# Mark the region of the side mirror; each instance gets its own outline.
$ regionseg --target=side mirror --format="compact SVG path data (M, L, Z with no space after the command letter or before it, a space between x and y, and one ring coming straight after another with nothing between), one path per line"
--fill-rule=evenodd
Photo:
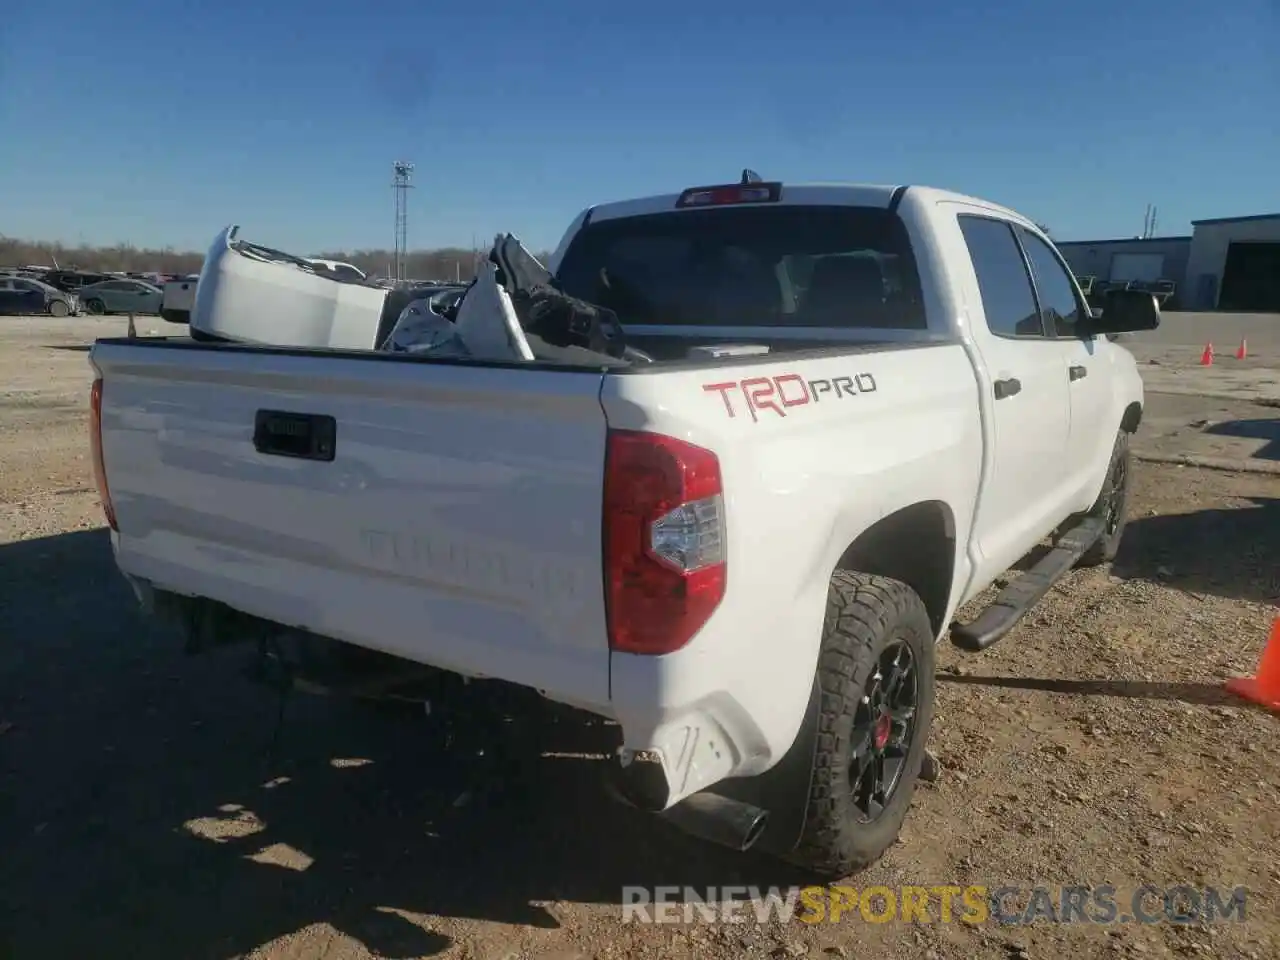
M1086 336L1106 335L1153 330L1158 328L1160 321L1160 310L1156 297L1149 292L1134 290L1114 289L1105 293L1102 309L1090 309L1090 316L1084 325Z

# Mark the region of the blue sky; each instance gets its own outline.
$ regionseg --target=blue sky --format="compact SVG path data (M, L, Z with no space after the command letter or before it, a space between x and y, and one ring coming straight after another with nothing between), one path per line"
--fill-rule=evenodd
M0 234L72 242L125 242L202 250L225 223L238 222L253 240L300 252L393 245L391 162L401 157L417 163L408 239L414 248L470 243L510 229L536 248L552 247L575 212L592 203L735 178L745 165L777 179L924 183L968 192L1007 204L1048 225L1060 240L1137 235L1147 202L1158 204L1160 234L1189 232L1191 219L1280 211L1280 5L1273 0L1079 0L1069 3L813 0L804 4L741 0L439 4L410 0L366 4L328 0L113 0L60 0L52 14L33 4L9 5L0 21Z

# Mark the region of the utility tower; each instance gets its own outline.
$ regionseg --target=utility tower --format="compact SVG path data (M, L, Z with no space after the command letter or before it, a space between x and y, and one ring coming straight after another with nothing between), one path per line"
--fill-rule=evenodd
M404 280L407 267L407 230L408 216L407 203L408 191L414 187L410 182L414 171L414 163L405 161L396 161L393 165L393 188L395 203L395 249L394 268L396 280Z
M1149 239L1154 237L1157 223L1157 208L1149 203L1144 220L1142 239Z

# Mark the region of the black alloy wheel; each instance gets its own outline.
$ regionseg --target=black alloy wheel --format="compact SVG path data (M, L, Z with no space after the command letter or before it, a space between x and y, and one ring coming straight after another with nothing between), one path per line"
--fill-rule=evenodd
M1102 490L1088 516L1101 519L1103 530L1096 542L1087 549L1076 565L1080 567L1090 567L1114 560L1118 552L1127 522L1129 493L1132 483L1132 472L1130 463L1129 434L1122 430L1118 433Z
M1105 521L1105 537L1110 538L1115 536L1123 521L1127 489L1128 457L1114 457L1107 479L1108 489L1104 511Z
M852 736L853 748L849 776L860 821L869 824L881 815L901 782L914 729L918 692L915 660L907 643L896 639L880 653L877 668L867 680L862 700L855 715Z

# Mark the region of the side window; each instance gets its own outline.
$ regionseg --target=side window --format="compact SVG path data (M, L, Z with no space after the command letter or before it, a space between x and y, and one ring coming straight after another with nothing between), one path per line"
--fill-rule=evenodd
M1009 337L1044 337L1045 333L1023 257L1010 225L1002 221L970 215L960 215L958 219L975 271L988 327L993 334Z
M1019 232L1024 248L1031 263L1045 326L1058 336L1067 337L1075 336L1081 319L1081 309L1071 279L1051 248L1035 235L1019 227Z

